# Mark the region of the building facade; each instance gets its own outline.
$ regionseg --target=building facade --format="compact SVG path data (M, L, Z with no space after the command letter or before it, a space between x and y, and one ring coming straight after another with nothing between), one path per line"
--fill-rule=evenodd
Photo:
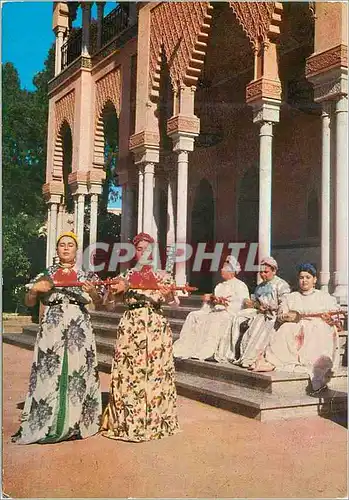
M296 264L305 260L315 261L320 271L320 286L336 295L342 304L347 304L348 203L347 112L347 4L343 2L123 2L104 17L104 2L97 2L97 19L91 19L92 2L59 2L54 4L53 27L56 34L56 74L49 87L48 157L44 196L48 204L47 264L54 258L56 236L64 227L74 229L82 242L87 215L89 219L89 245L97 242L97 207L106 177L106 145L117 141L117 173L122 192L121 241L128 241L139 231L149 232L164 248L176 243L224 243L258 243L258 256L271 254L278 260L282 276L293 282ZM177 284L200 281L199 273L193 273L188 264L178 263L175 270ZM82 27L78 31L71 28L77 9L82 9ZM118 130L109 125L115 117ZM66 216L70 199L72 216ZM209 288L213 284L206 282L201 288Z

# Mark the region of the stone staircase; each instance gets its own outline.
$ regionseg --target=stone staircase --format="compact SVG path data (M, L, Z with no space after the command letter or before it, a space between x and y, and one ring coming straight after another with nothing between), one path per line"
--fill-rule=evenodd
M176 360L176 380L177 390L180 395L263 421L304 416L319 415L327 417L346 411L347 405L347 370L343 362L347 347L347 331L340 334L341 354L341 366L330 382L330 390L320 398L309 397L305 392L308 380L306 375L279 372L263 373L254 373L235 365L195 360ZM91 313L96 339L100 371L110 373L116 327L125 307L121 303L114 314L96 310ZM200 307L200 297L193 296L182 299L180 307L174 308L165 306L163 311L170 321L174 340L178 338L183 323L188 313ZM3 340L8 343L32 350L39 325L33 324L24 327L21 333L3 333Z

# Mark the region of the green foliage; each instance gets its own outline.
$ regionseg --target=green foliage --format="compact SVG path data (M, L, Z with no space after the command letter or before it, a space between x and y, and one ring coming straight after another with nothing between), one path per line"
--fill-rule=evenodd
M19 301L22 300L21 291L24 284L45 265L45 242L38 238L39 229L44 223L46 216L46 209L41 192L45 177L48 106L47 83L53 77L54 63L54 50L50 49L44 70L36 75L33 80L36 90L31 92L21 89L18 73L12 63L4 64L2 70L2 101L3 117L2 130L3 166L2 170L3 182L3 276L4 283L3 294L3 307L5 311L17 310Z

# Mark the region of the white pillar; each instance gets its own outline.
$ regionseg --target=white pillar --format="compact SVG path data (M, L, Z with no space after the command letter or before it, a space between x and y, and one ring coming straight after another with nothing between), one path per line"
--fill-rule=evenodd
M85 195L83 194L78 194L77 197L77 235L78 239L79 247L78 253L80 257L82 256L83 248L84 225L84 221L85 199Z
M321 289L328 292L328 288L330 277L330 183L331 164L330 155L330 146L331 140L330 129L331 103L323 102L322 119L322 158L321 199L321 260L320 281Z
M90 34L91 12L91 3L83 3L82 6L82 54L83 56L87 56L89 55L90 45Z
M78 200L78 195L74 195L73 197L74 203L74 230L75 234L77 234L78 228L78 205L77 198Z
M49 259L49 265L50 267L53 263L54 258L56 255L56 245L57 223L57 208L58 204L56 203L52 203L51 206L50 228L50 236L49 240L50 244Z
M65 208L63 204L62 203L58 205L57 227L56 239L63 231L63 221L65 212L64 209Z
M147 163L144 167L144 192L143 223L143 231L153 236L153 212L154 190L154 163Z
M272 191L272 130L273 124L269 121L262 121L260 128L260 145L259 168L259 262L263 257L271 255L271 213Z
M178 152L178 163L177 186L177 209L176 232L176 243L187 243L187 207L188 185L188 151L180 150ZM180 286L184 285L187 281L186 266L186 262L176 262L176 283Z
M92 195L91 193L90 204L90 227L89 244L91 245L97 242L97 226L98 204L98 194L93 193Z
M142 165L139 166L138 175L138 218L137 229L137 233L139 233L143 231L143 215L144 183L144 170Z
M100 49L102 45L102 34L103 22L104 12L105 2L97 2L97 49Z
M57 75L61 72L62 68L62 55L63 37L65 29L65 28L61 27L57 27L56 30L55 52L55 76Z
M342 95L336 102L335 110L336 120L336 218L335 241L335 271L334 275L335 281L335 289L334 294L341 304L348 304L347 290L348 284L348 271L347 267L348 251L348 156L347 144L348 132L348 100L347 95Z
M173 246L175 243L176 238L175 237L175 184L174 179L171 172L169 175L167 194L168 192L167 201L167 228L166 249L167 255L172 255ZM173 266L174 262L171 258L167 259L166 266L166 271L172 273L173 271Z
M158 175L157 174L154 178L154 198L153 219L153 233L152 233L155 240L158 241L159 239L159 233L160 227L159 229L160 213L160 180Z
M48 204L48 209L47 228L47 236L46 241L47 239L46 254L46 267L47 267L52 264L50 264L50 244L51 224L51 206L52 205Z

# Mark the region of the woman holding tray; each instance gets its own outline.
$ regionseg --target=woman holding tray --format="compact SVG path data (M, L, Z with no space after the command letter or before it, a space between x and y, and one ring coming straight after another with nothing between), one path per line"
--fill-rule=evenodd
M82 271L76 267L76 256L78 245L77 236L73 233L68 232L60 235L57 241L57 251L59 262L40 274L27 286L26 305L31 308L39 299L45 307L34 348L34 358L30 374L29 387L19 430L12 439L19 444L40 443L53 443L65 440L85 438L98 432L101 413L101 396L97 365L96 346L89 313L86 307L91 301L96 305L102 302L102 290L98 291L93 284L98 276ZM73 287L55 288L53 281L65 281L84 281L83 287Z
M175 302L174 292L170 288L174 281L166 272L154 270L150 263L142 264L146 254L150 252L153 239L148 233L140 233L134 239L137 265L117 278L106 297L107 308L112 311L116 303L122 298L127 308L117 328L114 356L112 363L109 402L102 419L102 435L109 438L137 442L158 439L176 434L179 430L176 407L176 399L175 376L172 349L172 334L169 323L163 315L161 307L164 303Z

